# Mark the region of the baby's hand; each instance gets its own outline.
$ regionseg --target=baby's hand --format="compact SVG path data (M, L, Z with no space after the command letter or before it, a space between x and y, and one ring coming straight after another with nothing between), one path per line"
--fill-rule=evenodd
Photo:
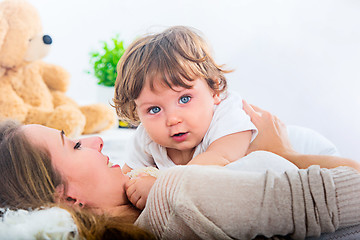
M142 177L132 179L127 183L125 187L127 196L131 203L139 209L141 210L144 209L147 199L149 193L151 188L155 182L156 178L151 176L140 176Z

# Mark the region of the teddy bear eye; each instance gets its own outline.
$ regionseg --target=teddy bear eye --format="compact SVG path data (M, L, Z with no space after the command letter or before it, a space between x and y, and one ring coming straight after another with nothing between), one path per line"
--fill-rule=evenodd
M45 44L49 45L52 44L52 38L48 35L44 35L42 39L44 44Z

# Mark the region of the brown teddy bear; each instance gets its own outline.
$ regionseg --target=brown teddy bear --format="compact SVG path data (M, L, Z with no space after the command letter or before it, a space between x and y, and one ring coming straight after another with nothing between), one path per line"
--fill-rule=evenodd
M5 0L0 3L0 121L8 118L15 119L25 124L30 124L34 123L43 125L65 131L66 135L70 137L77 137L82 134L96 133L110 128L116 124L116 117L114 112L111 107L101 104L95 104L84 106L78 106L75 101L65 95L67 89L69 84L69 75L62 67L40 61L47 53L52 42L51 36L43 35L41 22L37 10L30 4L23 0Z

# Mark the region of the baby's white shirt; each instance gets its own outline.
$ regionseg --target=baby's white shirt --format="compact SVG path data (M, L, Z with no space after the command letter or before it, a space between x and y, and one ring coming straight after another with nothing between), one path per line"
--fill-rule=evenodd
M228 92L227 97L220 102L220 104L215 106L212 120L208 129L201 143L195 148L194 157L206 151L212 142L224 136L235 133L251 130L253 134L252 135L251 142L257 136L257 129L243 109L242 99L240 95L234 92ZM135 169L152 166L161 169L168 168L176 165L172 161L168 156L166 148L154 142L147 133L142 124L140 124L137 129L133 137L132 142L130 145L129 154L125 162L130 168Z

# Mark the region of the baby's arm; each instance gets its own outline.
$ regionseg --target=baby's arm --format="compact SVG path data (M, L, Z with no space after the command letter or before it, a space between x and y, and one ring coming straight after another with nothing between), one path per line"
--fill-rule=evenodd
M250 144L251 139L252 135L252 131L250 130L248 131L240 132L227 135L216 140L211 144L205 152L200 154L191 160L189 161L188 165L196 164L197 165L217 165L224 166L231 162L235 161L244 156L246 153Z
M127 183L125 187L127 196L131 203L139 209L141 210L144 209L147 199L149 193L151 188L155 182L156 178L152 176L143 176L141 177L132 179Z

